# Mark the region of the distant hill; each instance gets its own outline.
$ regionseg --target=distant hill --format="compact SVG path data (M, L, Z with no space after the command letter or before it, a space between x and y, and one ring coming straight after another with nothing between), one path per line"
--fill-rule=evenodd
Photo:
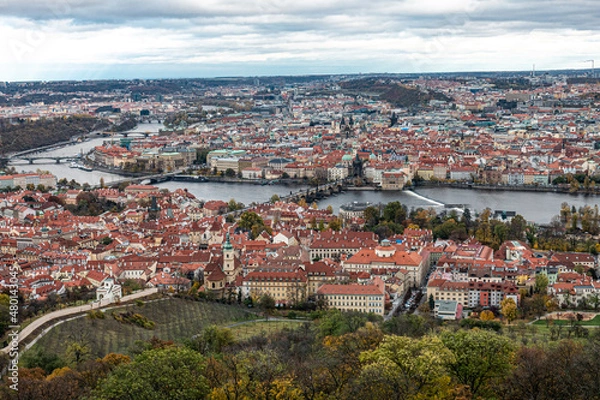
M567 83L570 84L596 84L600 83L600 78L588 77L571 77L573 78L568 78Z
M350 94L362 94L368 96L376 96L381 100L387 101L394 106L406 108L425 105L431 100L437 100L450 102L453 100L442 93L433 91L427 92L400 84L391 80L384 80L377 78L366 78L340 82L340 86L344 92Z

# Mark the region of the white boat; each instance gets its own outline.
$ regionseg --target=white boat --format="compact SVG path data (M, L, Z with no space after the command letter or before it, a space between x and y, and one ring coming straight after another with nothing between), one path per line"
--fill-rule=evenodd
M93 171L93 168L83 165L78 165L78 168L85 171L89 172Z

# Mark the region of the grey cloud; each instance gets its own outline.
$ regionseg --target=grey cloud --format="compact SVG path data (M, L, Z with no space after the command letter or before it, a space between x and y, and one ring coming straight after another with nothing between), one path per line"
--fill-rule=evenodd
M319 32L326 35L358 35L367 33L413 31L424 35L437 36L451 31L468 33L475 27L476 32L494 31L500 26L511 24L510 29L524 31L535 29L583 29L598 30L600 24L596 1L586 0L473 0L462 6L449 7L455 2L430 2L424 5L415 0L396 1L392 0L251 0L173 0L169 1L143 0L120 1L116 0L29 0L4 0L0 5L0 15L38 20L71 19L75 25L124 25L150 28L157 27L181 31L195 27L207 27L195 31L194 35L218 36L222 34L235 34L253 32L270 35L285 32ZM214 26L223 28L220 32Z

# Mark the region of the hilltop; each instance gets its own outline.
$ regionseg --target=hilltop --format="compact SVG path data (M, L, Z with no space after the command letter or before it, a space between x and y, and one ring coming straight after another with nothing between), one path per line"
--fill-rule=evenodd
M376 96L381 100L387 101L394 106L399 107L407 108L426 104L431 100L437 100L449 102L453 100L441 93L433 91L423 91L420 89L406 86L391 80L387 80L375 78L364 78L339 83L343 91L349 94L361 94L369 96Z

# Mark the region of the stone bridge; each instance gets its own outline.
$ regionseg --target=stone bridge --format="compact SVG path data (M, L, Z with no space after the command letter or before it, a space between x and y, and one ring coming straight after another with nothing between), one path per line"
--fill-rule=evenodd
M59 164L63 161L74 161L78 159L76 156L22 156L19 157L13 157L12 160L22 160L26 161L30 164L34 164L36 160L37 161L42 160L53 161L57 164Z
M346 180L339 180L337 181L329 182L325 184L319 185L302 190L297 191L281 197L282 200L287 201L297 202L303 199L308 203L328 197L336 193L342 192L347 186Z

